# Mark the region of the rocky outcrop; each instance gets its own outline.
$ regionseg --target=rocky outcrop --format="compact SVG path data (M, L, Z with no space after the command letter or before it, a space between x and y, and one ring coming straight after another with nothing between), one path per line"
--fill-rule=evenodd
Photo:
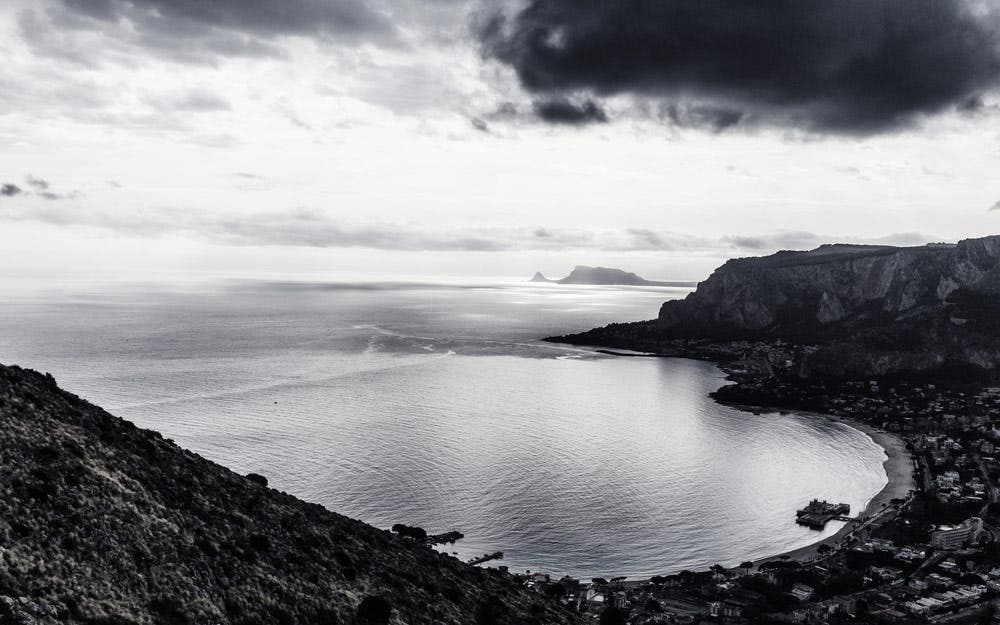
M877 246L828 245L808 252L782 252L768 257L735 259L725 263L684 300L665 302L658 317L660 328L668 335L763 335L816 337L866 323L895 321L934 314L944 309L956 292L989 293L1000 287L1000 237L995 236L948 245L942 244L904 248Z
M555 601L523 588L497 571L474 568L416 542L350 519L269 488L261 475L248 479L176 446L153 431L142 430L58 388L51 376L0 365L0 623L185 624L408 624L569 623L573 618Z

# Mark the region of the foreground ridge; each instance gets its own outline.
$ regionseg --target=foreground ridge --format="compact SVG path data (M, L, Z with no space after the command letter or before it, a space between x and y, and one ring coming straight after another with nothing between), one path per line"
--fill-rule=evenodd
M524 589L500 571L471 567L412 540L383 531L266 487L263 478L247 479L180 447L153 431L140 429L58 388L53 377L17 367L0 367L0 623L323 623L568 623L574 620L557 602Z

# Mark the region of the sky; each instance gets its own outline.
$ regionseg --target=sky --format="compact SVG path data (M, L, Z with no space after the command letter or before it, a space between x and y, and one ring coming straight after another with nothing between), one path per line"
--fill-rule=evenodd
M1000 233L1000 0L113 0L4 0L0 13L0 275L32 278L284 275L323 277L529 276L537 270L560 277L577 264L616 266L658 279L703 279L724 259L843 242L913 245Z

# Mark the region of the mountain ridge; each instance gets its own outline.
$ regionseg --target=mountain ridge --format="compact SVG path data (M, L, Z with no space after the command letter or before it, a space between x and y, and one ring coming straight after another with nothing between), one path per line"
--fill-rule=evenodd
M718 333L794 335L796 324L805 324L819 334L839 323L920 315L937 310L948 303L949 296L963 289L974 292L1000 274L1000 236L964 240L953 245L936 244L918 247L827 245L805 252L779 252L771 256L734 259L726 262L684 299L665 302L659 312L658 321L664 332L693 333Z

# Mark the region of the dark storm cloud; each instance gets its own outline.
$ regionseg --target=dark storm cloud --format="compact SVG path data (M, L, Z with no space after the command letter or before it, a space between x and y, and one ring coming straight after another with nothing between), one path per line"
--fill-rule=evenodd
M735 108L723 106L700 105L696 104L667 103L660 107L660 117L668 120L673 124L682 128L706 128L716 132L720 132L744 123L750 120L749 112Z
M4 183L0 188L0 196L8 197L12 197L18 195L22 193L22 189L16 185L11 183Z
M544 121L555 124L578 125L607 122L607 117L605 113L594 101L589 99L578 103L562 98L539 100L533 103L533 108L537 116Z
M477 29L485 55L513 67L524 89L549 98L567 94L601 96L628 95L664 102L664 118L677 124L702 126L718 130L738 125L778 125L822 132L868 134L894 129L914 121L917 117L951 108L975 109L981 92L995 88L1000 80L1000 40L993 5L962 0L532 0L511 16L497 12Z

